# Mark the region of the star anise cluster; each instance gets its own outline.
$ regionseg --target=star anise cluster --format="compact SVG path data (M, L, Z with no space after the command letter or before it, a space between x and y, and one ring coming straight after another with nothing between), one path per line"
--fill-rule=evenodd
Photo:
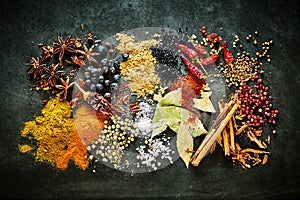
M97 63L97 59L95 57L100 54L93 52L94 46L93 34L88 34L86 38L83 39L79 38L73 38L70 36L63 38L62 36L58 36L52 45L48 46L41 44L37 45L41 48L41 55L36 58L32 57L29 63L27 64L30 68L28 72L36 82L36 86L37 90L42 90L47 91L52 94L60 94L65 99L67 99L69 89L74 85L74 81L72 79L75 75L75 73L81 66L92 63L92 62Z

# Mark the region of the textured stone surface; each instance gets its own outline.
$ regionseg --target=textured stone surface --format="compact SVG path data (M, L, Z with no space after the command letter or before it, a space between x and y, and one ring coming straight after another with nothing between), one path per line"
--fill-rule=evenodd
M0 173L1 181L0 196L5 198L68 199L117 198L148 199L164 198L177 199L263 199L273 199L277 197L284 199L291 199L300 194L299 177L299 152L300 132L297 126L299 122L298 113L300 72L299 67L299 21L296 17L299 13L299 7L296 2L276 1L241 1L211 1L207 0L197 1L149 1L128 0L118 1L25 1L18 2L1 0L0 13L1 24L0 29L0 70L1 93L0 104ZM30 91L28 87L29 81L26 64L31 56L39 56L39 51L30 41L48 43L57 35L65 35L82 36L89 32L95 33L99 38L104 39L120 31L134 28L155 26L175 29L188 27L189 32L197 32L202 25L206 25L208 30L220 32L223 38L229 41L233 40L231 34L235 33L244 37L258 29L262 41L272 39L276 42L271 51L272 62L267 70L272 73L272 78L266 78L274 98L273 102L280 111L280 117L277 137L273 139L270 148L272 153L268 164L263 167L256 167L249 170L244 170L239 166L234 166L218 151L214 154L207 157L198 168L185 169L183 162L178 160L175 164L153 173L140 174L132 175L114 170L101 165L97 166L97 171L94 175L91 168L84 172L72 165L65 172L58 172L43 164L35 164L33 158L29 155L19 155L17 145L20 138L20 130L24 122L38 114L41 107L40 103L42 99L41 94L34 91ZM80 24L86 24L84 33L80 28ZM218 29L223 26L222 32Z

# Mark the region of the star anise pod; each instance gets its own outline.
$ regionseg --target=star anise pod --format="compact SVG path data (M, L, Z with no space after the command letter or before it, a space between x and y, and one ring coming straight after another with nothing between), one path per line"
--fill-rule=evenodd
M61 83L63 84L61 85L55 85L56 88L60 90L62 90L57 94L63 95L63 98L66 99L68 94L68 90L76 83L74 82L70 83L70 78L68 77L66 81L62 78L60 78Z
M40 77L45 80L47 84L50 84L50 86L55 86L58 79L59 81L61 77L63 74L64 76L64 71L62 71L58 70L58 68L59 64L53 65L55 64L52 64L48 67L50 68L45 68L45 74Z
M79 58L75 55L73 56L71 56L71 60L65 60L66 63L70 65L75 65L80 67L81 66L85 64L84 62L85 61Z
M94 46L93 44L89 49L86 45L83 45L83 51L81 50L76 50L76 53L82 54L82 56L77 57L81 59L87 58L86 59L88 60L88 64L90 64L91 62L95 62L93 63L98 64L97 60L93 57L101 55L99 52L93 52Z
M59 61L61 62L64 56L65 52L75 52L75 48L74 39L72 39L69 35L64 41L62 37L58 36L57 39L58 42L53 43L54 48L53 53L55 54L59 54Z
M43 71L45 71L46 67L45 69L46 64L43 63L43 58L39 57L36 59L32 57L30 63L28 64L26 64L32 68L28 71L28 74L33 74L34 78L34 79L38 78L43 75Z
M53 53L53 48L49 46L44 46L44 45L41 47L42 51L42 55L44 59L47 59L52 57Z

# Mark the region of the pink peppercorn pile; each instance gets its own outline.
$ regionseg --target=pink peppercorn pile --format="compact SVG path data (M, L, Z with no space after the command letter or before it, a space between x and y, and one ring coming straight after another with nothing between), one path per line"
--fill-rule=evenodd
M276 133L275 127L278 117L279 111L273 108L273 104L271 102L272 96L269 95L269 87L263 84L263 79L258 77L258 74L254 74L253 78L254 80L254 85L252 86L243 84L239 90L239 100L240 102L239 109L242 113L246 115L246 123L251 126L252 130L258 130L262 129L263 125L267 122L274 126L272 133Z

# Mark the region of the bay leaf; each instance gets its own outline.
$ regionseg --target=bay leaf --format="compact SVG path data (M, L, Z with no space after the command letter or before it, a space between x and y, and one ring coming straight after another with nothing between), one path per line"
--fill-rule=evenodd
M189 132L189 125L188 125L185 123L181 123L178 131L177 136L176 144L178 153L180 157L184 162L187 168L189 168L189 162L193 153L189 152L187 151L193 151L194 145L194 143L193 138Z
M190 133L192 137L196 137L207 133L207 131L203 125L201 121L198 117L198 116L193 113L188 111L188 117L186 118L182 118L182 123L185 123L188 127L189 125L189 133Z
M194 98L193 100L194 104L193 107L202 111L206 112L215 113L216 111L209 97L204 97L200 99Z
M181 109L180 107L172 106L162 107L158 105L157 105L154 116L152 122L153 124L152 137L158 135L165 130L168 125L173 131L177 132L180 124Z
M178 89L173 91L172 91L166 94L161 100L162 101L159 101L158 105L163 107L164 106L181 106L181 101L182 97L181 88Z
M160 120L152 124L152 134L151 136L152 138L158 135L164 131L168 126L165 120L163 119Z

